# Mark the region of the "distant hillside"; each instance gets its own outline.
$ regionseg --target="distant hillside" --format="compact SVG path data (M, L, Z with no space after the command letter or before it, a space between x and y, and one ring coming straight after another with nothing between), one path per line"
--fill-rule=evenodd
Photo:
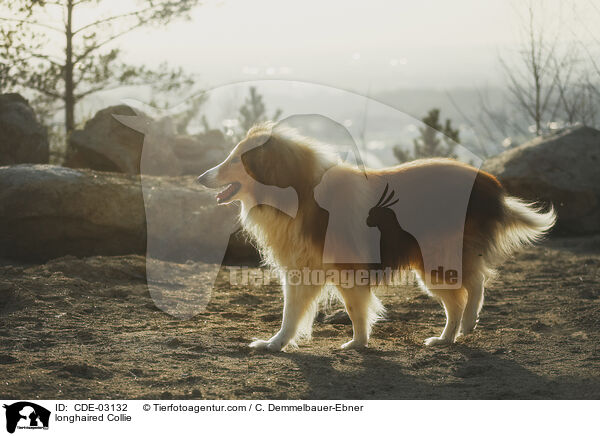
M439 108L444 118L449 118L458 123L467 123L461 112L474 122L480 109L480 97L478 89L474 88L461 87L446 89L420 88L410 89L406 88L387 91L374 95L373 98L383 103L390 105L419 119L432 108ZM502 88L493 87L484 89L486 97L491 104L501 105L503 92Z

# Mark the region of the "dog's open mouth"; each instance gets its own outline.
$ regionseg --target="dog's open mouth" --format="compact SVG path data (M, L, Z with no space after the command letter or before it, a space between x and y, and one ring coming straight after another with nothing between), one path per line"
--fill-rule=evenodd
M228 201L235 196L240 189L242 185L238 182L234 182L227 185L225 189L220 192L216 195L217 203L220 204L224 203Z

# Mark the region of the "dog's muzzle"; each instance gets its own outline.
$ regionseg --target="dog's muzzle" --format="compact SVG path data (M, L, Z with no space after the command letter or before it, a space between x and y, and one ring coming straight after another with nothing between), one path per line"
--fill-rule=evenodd
M199 176L196 180L197 183L202 185L208 188L215 188L219 187L215 184L215 174L213 170L214 169L209 169Z

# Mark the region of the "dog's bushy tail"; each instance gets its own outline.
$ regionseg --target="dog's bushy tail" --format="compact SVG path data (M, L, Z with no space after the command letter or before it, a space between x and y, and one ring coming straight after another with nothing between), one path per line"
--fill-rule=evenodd
M492 243L486 256L486 264L491 266L500 262L508 257L517 250L534 244L544 238L556 222L557 216L553 207L551 205L545 212L543 207L533 203L529 203L515 197L508 196L504 196L502 205L503 209L503 219L498 223Z

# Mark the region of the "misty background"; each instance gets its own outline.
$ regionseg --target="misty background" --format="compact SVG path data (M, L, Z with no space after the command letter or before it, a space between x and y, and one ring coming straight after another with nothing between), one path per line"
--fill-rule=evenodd
M0 0L0 364L7 382L0 384L0 398L59 398L215 399L599 399L600 384L600 40L598 0L312 1L232 0ZM559 219L543 244L509 256L493 281L486 281L485 304L477 331L442 352L423 347L423 340L444 325L444 316L437 304L412 285L377 290L388 307L386 321L374 329L372 352L331 353L333 345L352 331L342 303L323 308L316 317L314 341L294 354L259 356L248 348L250 338L264 336L280 327L282 299L276 294L277 270L269 275L253 242L240 228L239 205L217 205L214 191L196 183L198 176L223 161L253 123L274 119L338 146L341 153L355 150L369 167L388 166L425 157L452 157L468 162L497 178L506 193L545 211L553 207ZM400 194L411 187L396 189L401 208L430 220L433 209ZM353 210L366 221L378 198ZM475 221L498 212L475 210ZM231 279L236 272L247 273L249 281ZM259 284L254 278L270 276L274 282ZM458 205L446 198L443 203L453 210ZM351 192L342 202L355 201Z
M347 127L364 124L367 115L349 111L343 98L336 102L323 86L360 95L389 106L407 115L405 124L391 126L389 117L369 117L369 127L361 126L365 149L382 147L410 149L424 117L433 109L439 109L439 121L450 120L460 133L459 142L484 159L538 135L580 123L597 127L600 71L595 61L600 53L599 7L593 0L512 2L499 0L480 2L473 0L408 2L312 1L296 2L224 0L188 3L190 7L161 21L134 15L133 27L131 12L145 9L145 2L104 0L78 3L72 17L75 29L107 20L111 27L90 28L94 33L82 34L84 48L88 39L107 37L93 62L99 63L114 50L131 65L150 70L162 68L175 73L170 78L178 85L159 90L144 84L144 73L136 70L137 80L116 80L83 93L74 106L74 127L79 128L99 110L129 98L162 108L181 107L205 92L202 102L193 105L187 134L213 127L232 134L231 126L239 122L237 114L248 95L250 84L256 88L265 106L264 118L280 110L280 116L315 111L324 106ZM38 49L48 58L62 59L65 49L64 32L60 32L65 16L64 2L47 2L44 7L31 10L27 19L34 40L42 31L45 37ZM3 92L19 91L38 106L48 103L43 109L36 107L53 134L51 140L55 155L65 141L64 116L60 102L37 101L31 81L4 86ZM12 0L0 7L0 24L5 27L20 24L11 14L18 5L29 2ZM302 95L268 84L267 79L310 83L322 86L303 86ZM210 91L236 82L228 95ZM531 73L535 61L542 73L536 80ZM535 114L535 93L544 107ZM540 50L536 59L528 58L536 50ZM5 77L19 75L7 70ZM251 82L246 88L239 83Z

